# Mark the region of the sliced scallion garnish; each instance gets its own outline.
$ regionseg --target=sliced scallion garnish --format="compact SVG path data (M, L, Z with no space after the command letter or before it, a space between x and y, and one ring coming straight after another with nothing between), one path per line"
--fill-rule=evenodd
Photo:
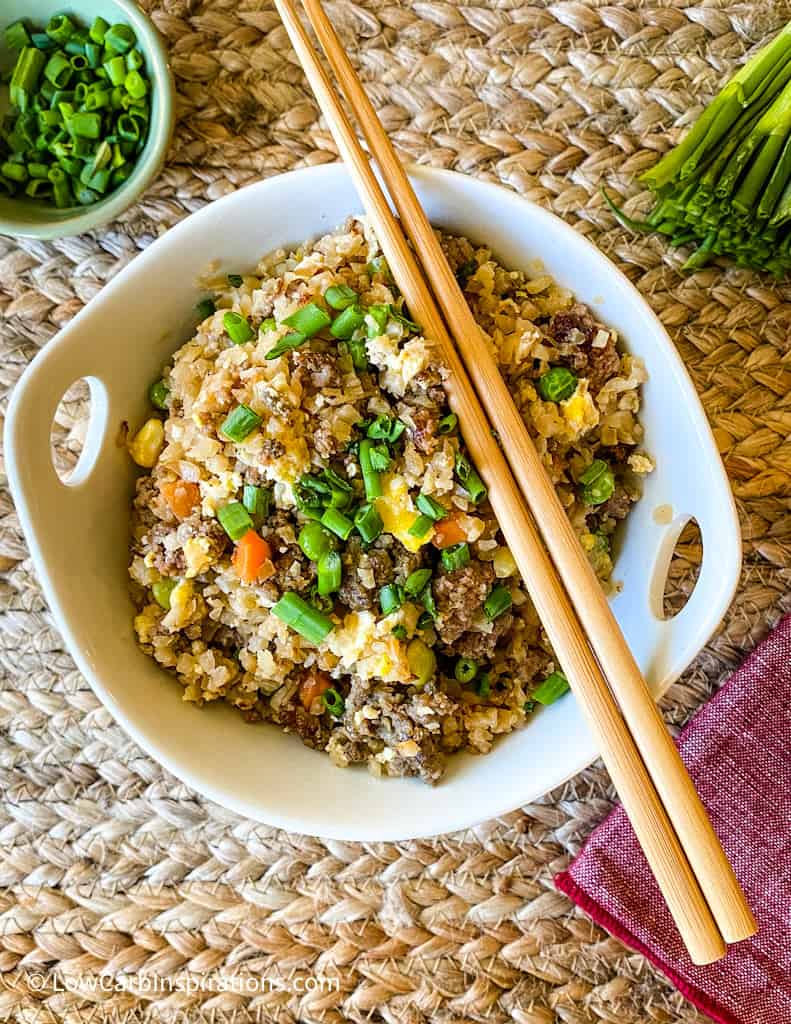
M505 586L497 584L489 594L484 603L484 611L487 619L492 620L509 610L512 604L512 597L510 592Z
M253 522L247 510L242 503L235 501L218 509L216 514L219 522L231 540L236 542L253 527Z
M255 429L261 424L261 417L246 405L238 405L226 418L219 429L230 440L238 443L242 441Z
M272 613L308 640L317 645L331 632L334 627L332 620L318 611L294 592L286 592L271 609Z
M444 568L449 572L455 571L467 565L470 561L470 551L468 543L464 542L445 548L441 552L441 560Z

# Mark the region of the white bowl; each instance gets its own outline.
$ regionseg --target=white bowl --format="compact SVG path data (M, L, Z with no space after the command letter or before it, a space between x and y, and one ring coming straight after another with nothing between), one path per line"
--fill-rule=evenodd
M344 167L331 165L291 173L239 190L189 217L142 253L45 347L25 373L12 397L5 432L9 478L35 566L57 625L82 673L128 733L173 773L210 798L252 818L299 832L356 840L389 840L429 835L469 826L533 800L590 763L597 752L572 696L540 712L524 728L502 739L488 756L453 755L442 783L433 789L413 780L377 780L361 769L335 769L325 757L272 727L247 725L232 708L215 706L200 710L181 701L181 686L136 648L127 583L129 503L135 472L126 451L116 443L121 422L141 423L147 412L146 388L175 349L191 335L200 280L214 260L226 272L248 269L266 252L331 230L361 207ZM658 463L625 527L614 573L624 586L611 603L638 661L658 696L680 674L712 634L731 600L740 569L740 539L733 499L706 418L689 378L666 332L634 287L600 252L556 217L503 188L449 172L414 167L410 174L432 223L489 245L505 266L529 268L536 260L622 335L628 348L643 358L651 375L642 395L646 446ZM56 406L70 384L84 376L91 386L92 412L84 451L68 486L60 482L50 459L50 427ZM694 515L702 531L704 556L698 584L684 609L670 621L661 619L663 585L675 541L684 524Z

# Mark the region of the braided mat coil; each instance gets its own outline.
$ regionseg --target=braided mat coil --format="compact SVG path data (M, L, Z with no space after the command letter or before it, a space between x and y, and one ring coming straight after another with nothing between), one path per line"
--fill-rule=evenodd
M66 654L41 597L6 486L0 507L0 1018L24 1021L385 1021L391 1024L476 1021L560 1024L699 1022L703 1020L652 968L578 914L550 882L609 808L612 794L598 765L542 800L462 834L393 845L326 842L257 825L208 803L174 779L136 747L103 709ZM790 286L734 268L709 268L682 277L682 258L653 237L635 237L614 224L598 192L603 182L638 215L651 205L634 178L674 141L741 60L790 18L789 3L722 0L643 2L488 0L466 4L436 0L327 2L332 16L404 158L499 181L563 216L613 258L648 298L675 340L703 398L738 499L746 553L741 587L722 629L665 699L666 716L677 728L791 604L791 445ZM185 215L249 181L337 157L271 5L263 0L143 0L169 46L179 92L179 123L167 167L150 192L123 219L98 233L49 243L0 238L0 385L2 403L37 350L146 245ZM81 439L81 393L76 389L58 411L53 432L60 464L73 461ZM701 546L691 533L674 563L671 602L690 592Z

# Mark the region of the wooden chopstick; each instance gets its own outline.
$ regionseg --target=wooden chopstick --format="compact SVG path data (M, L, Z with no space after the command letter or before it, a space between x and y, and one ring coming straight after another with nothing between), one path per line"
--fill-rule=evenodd
M564 510L511 395L471 313L462 292L401 163L320 1L302 0L305 10L334 74L353 111L427 277L490 421L505 441L505 454L580 620L603 669L725 940L734 943L755 933L757 925L718 838L588 560Z
M654 874L694 963L709 963L724 956L725 944L661 801L588 643L587 639L523 503L522 496L500 450L491 435L490 426L420 270L380 188L367 159L301 24L292 0L275 0L276 7L377 235L389 265L412 314L422 323L426 336L436 343L451 375L446 383L450 405L460 418L464 440L489 489L491 503L545 629L561 661Z

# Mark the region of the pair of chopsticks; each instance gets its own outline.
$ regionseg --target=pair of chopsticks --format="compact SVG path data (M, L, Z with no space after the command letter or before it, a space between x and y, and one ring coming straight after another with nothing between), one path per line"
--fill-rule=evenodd
M422 325L425 336L435 343L450 372L446 385L450 407L458 416L464 441L489 490L490 502L540 618L598 744L603 759L694 964L705 964L724 957L727 945L753 935L758 927L705 811L527 431L402 166L319 0L303 0L304 9L347 102L353 111L399 215L396 220L354 130L298 16L293 0L274 0L281 19L375 231L388 265L413 317ZM492 426L504 442L505 455L492 436Z

